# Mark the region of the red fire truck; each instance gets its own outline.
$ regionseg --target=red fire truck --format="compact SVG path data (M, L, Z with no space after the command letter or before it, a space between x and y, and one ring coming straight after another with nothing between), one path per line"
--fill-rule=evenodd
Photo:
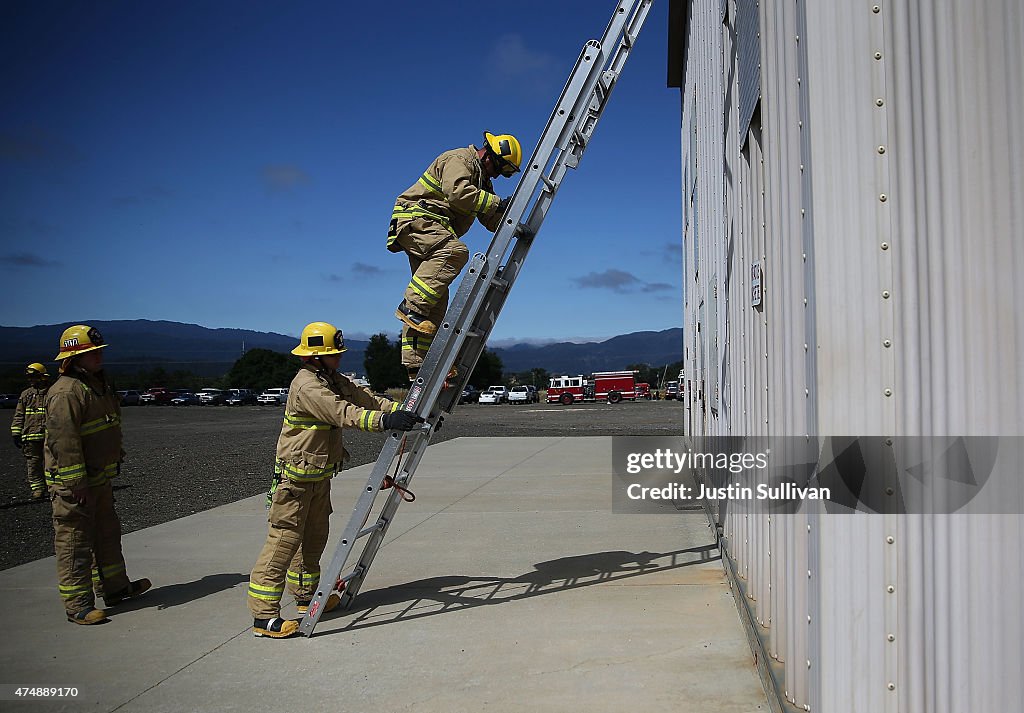
M636 383L635 379L637 372L631 371L618 371L616 372L596 372L589 376L566 376L554 377L550 381L547 393L548 404L557 402L567 405L583 401L606 401L612 405L625 399L635 401L637 397Z

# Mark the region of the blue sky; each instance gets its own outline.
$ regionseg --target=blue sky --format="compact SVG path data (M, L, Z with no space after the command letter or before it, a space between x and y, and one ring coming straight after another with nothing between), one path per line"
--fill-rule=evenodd
M521 0L503 5L407 2L70 2L17 0L0 9L0 190L0 325L17 326L101 319L159 319L296 334L308 320L332 320L350 336L399 331L393 314L409 276L407 260L383 248L393 200L445 149L481 143L483 130L517 135L529 157L584 41L600 37L615 5L611 0ZM530 339L600 338L633 331L681 326L679 95L665 86L667 1L656 3L579 169L568 174L492 335L492 343ZM485 250L491 235L478 224L464 238L472 252ZM499 195L511 194L515 180L495 179Z

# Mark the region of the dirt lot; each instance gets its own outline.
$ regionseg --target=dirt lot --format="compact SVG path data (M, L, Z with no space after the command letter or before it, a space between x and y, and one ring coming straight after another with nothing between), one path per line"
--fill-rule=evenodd
M121 476L114 483L118 512L126 533L265 492L271 477L277 436L281 425L281 407L184 407L148 406L123 409L125 448L128 454ZM446 418L441 432L435 435L433 443L460 437L636 435L671 435L680 433L683 415L681 402L654 401L616 404L585 404L566 407L559 405L463 405ZM49 504L30 502L22 455L11 443L0 450L0 528L6 543L0 555L0 570L53 554L53 534ZM345 433L345 444L352 457L349 468L376 460L385 436L352 430ZM14 411L3 411L1 418L11 419Z

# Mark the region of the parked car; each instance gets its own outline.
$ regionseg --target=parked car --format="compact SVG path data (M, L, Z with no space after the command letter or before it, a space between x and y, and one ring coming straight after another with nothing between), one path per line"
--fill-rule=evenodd
M513 404L527 404L534 403L536 398L536 388L524 385L518 385L512 387L509 391L507 397L508 403Z
M139 395L139 405L157 404L164 405L169 404L173 394L168 389L161 387L154 387Z
M276 387L267 389L257 397L257 403L264 405L285 405L288 397L288 388L280 388Z
M508 401L508 389L504 386L492 386L480 394L479 402L480 404L491 403L500 404Z
M136 405L140 405L141 393L137 390L121 390L117 392L119 396L121 406Z
M0 408L15 408L19 398L19 394L0 394Z
M200 405L220 405L224 404L230 392L221 389L211 388L204 388L198 392L198 396Z
M225 402L227 406L251 405L256 403L256 396L250 389L230 389Z
M171 400L171 406L195 405L199 405L200 401L199 397L197 394L190 392L177 392Z
M480 396L480 391L470 384L462 392L459 400L459 404L470 403L478 403Z

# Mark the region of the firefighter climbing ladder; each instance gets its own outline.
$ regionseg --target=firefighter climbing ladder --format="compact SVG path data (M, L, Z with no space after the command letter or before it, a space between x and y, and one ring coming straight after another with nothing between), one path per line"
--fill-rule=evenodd
M523 164L521 180L486 253L474 255L403 406L427 419L422 429L406 433L391 432L356 503L329 566L321 574L320 585L299 627L300 634L311 636L321 616L323 604L335 589L341 591L343 608L350 607L361 586L442 414L454 409L530 249L531 244L545 217L567 169L577 167L654 0L620 0L601 40L586 42L528 164ZM341 573L356 542L368 537L356 566L342 577ZM380 490L390 490L374 524L365 526ZM445 383L451 368L457 369L457 377Z

